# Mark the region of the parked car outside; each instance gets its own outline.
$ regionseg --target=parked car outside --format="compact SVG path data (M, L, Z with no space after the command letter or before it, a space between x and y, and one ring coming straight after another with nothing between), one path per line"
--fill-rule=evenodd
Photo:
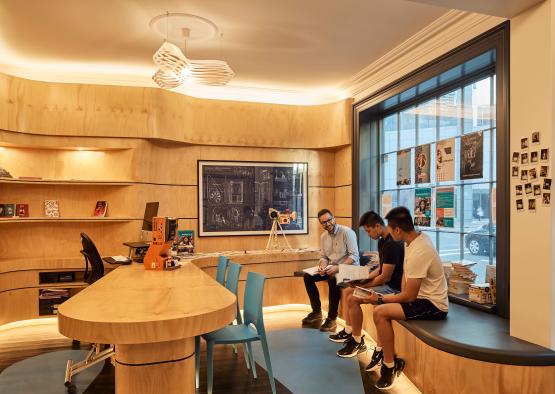
M471 232L465 235L465 245L472 255L489 255L489 241L490 235L489 228L489 224L485 224L477 230ZM492 229L493 239L494 244L496 240L495 234L496 232L496 227L494 224ZM494 255L495 253L495 247L494 249Z

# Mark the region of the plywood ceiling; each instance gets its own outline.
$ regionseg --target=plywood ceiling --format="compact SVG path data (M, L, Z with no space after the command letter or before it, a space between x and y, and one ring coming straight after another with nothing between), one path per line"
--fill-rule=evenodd
M334 89L369 64L432 22L446 12L446 8L414 3L403 0L287 0L275 1L249 0L116 0L1 0L0 5L0 70L36 79L148 85L153 87L150 76L155 69L150 58L163 41L148 26L150 19L167 11L191 13L210 19L217 25L223 34L223 38L204 42L189 42L186 53L190 58L227 60L236 73L232 86L247 89L252 88L315 93Z

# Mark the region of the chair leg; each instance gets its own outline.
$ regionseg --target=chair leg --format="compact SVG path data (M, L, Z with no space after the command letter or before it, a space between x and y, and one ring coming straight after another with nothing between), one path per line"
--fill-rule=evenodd
M256 367L254 359L254 354L252 350L252 347L250 342L246 342L246 344L250 358L251 363L251 367L254 379L257 379Z
M196 387L198 390L200 383L200 336L196 336L195 339L195 379Z
M261 343L263 350L266 365L268 373L273 394L276 394L275 380L274 379L271 363L269 350L266 338L262 337L264 338L261 338Z
M234 343L232 346L234 354L237 354L237 347Z
M243 344L243 349L246 366L248 370L250 370L249 353L248 349L246 345L247 344Z
M207 394L212 394L213 386L213 352L214 342L210 341L207 341Z

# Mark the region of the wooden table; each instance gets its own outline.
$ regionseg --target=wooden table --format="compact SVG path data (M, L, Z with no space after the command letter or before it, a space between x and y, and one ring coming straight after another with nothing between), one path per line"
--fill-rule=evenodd
M135 264L118 268L62 304L58 311L58 325L60 333L70 338L93 343L116 344L116 394L139 393L195 393L194 362L194 336L224 327L235 319L236 309L235 305L236 297L199 268L190 262L184 262L182 268L172 271L146 271L142 265Z

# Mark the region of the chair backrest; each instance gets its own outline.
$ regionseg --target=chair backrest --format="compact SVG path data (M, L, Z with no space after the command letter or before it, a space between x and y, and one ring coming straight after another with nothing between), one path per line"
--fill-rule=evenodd
M242 317L240 312L238 296L238 285L240 273L242 269L242 265L229 261L228 264L227 275L225 287L237 297L236 308L236 317L238 324L242 324Z
M225 287L230 291L237 296L238 292L238 285L239 277L242 267L241 265L230 261L228 263L227 275Z
M81 234L83 250L80 251L85 257L86 263L91 265L91 274L86 276L85 281L90 284L94 283L97 280L104 276L104 266L102 260L98 251L95 245L88 235L83 232Z
M216 275L216 281L222 285L226 284L225 283L225 279L227 266L229 261L227 257L222 255L221 254L218 258L218 263Z
M259 334L265 335L262 311L262 307L264 288L266 278L264 276L254 272L248 272L244 298L244 324L248 325L252 323L256 326Z

